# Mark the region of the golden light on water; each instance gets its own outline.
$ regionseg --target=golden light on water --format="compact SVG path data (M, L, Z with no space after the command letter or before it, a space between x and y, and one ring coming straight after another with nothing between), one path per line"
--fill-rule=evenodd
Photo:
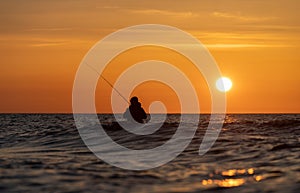
M256 181L260 181L264 178L261 176L256 176L254 177Z
M207 186L212 185L216 185L220 187L233 187L240 186L246 183L247 181L250 182L256 181L257 182L261 181L263 178L262 176L258 175L253 175L255 171L254 168L250 168L248 169L231 169L220 172L216 171L215 174L220 174L225 177L229 177L229 178L221 179L210 179L202 180L202 185ZM211 174L209 176L211 177L215 175ZM234 178L230 178L231 177L236 177Z
M245 179L227 179L223 180L220 180L216 183L221 187L234 187L239 186L245 183Z
M206 180L203 180L202 183L204 185L209 185L213 184L213 181L210 179Z
M254 170L255 169L251 168L247 170L248 174L252 175L253 173L254 175Z
M208 185L215 184L221 187L234 187L239 186L245 183L245 179L239 178L241 179L230 179L218 180L214 180L208 179L210 180L204 180L202 181L202 185Z
M236 170L226 170L228 171L223 171L222 174L224 176L234 176L236 172Z
M252 168L251 168L247 170L245 169L233 169L224 171L223 170L221 174L224 176L233 176L237 174L246 174L247 171L249 175L250 173L250 175L254 173L254 169Z

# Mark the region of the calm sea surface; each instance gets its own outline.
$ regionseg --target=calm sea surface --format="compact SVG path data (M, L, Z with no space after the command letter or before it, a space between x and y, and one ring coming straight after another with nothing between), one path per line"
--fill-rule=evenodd
M143 171L130 171L114 167L98 159L85 145L79 135L74 122L73 116L68 114L0 114L0 192L124 192L225 192L232 193L261 192L300 193L300 115L283 114L273 115L227 115L225 123L217 141L207 154L198 156L199 145L208 125L209 115L201 115L200 122L194 139L181 155L165 165L154 169ZM129 148L142 149L148 149L161 145L173 135L179 123L180 115L168 115L167 121L160 130L151 135L151 138L138 136L114 128L110 129L113 119L111 115L99 115L99 118L105 127L109 136L118 143Z

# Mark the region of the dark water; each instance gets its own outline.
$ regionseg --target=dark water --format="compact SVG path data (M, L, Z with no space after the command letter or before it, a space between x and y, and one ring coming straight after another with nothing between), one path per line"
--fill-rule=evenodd
M169 163L154 169L143 171L130 171L114 167L100 160L92 153L88 149L82 141L75 126L72 115L46 114L1 114L0 119L0 192L139 192L247 192L300 192L300 115L227 115L225 123L217 141L207 154L203 156L198 156L199 142L202 138L209 120L208 114L201 117L197 132L189 147L179 156ZM134 136L123 131L111 130L106 131L115 141L122 145L138 149L151 148L163 144L163 140L168 140L177 129L179 115L168 115L168 121L160 131L148 138ZM112 118L107 115L98 115L108 130Z

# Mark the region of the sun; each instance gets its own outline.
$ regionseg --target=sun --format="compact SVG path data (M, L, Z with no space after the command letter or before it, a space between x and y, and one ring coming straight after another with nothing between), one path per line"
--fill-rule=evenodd
M216 82L216 86L218 90L222 92L226 92L230 90L232 87L232 82L229 78L225 77L223 77L219 78Z

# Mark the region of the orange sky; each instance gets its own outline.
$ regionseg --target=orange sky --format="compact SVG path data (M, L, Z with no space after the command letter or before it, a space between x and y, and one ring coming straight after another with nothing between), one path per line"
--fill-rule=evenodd
M300 2L296 0L250 1L229 0L211 1L190 0L140 1L117 0L111 1L85 1L81 0L71 1L64 0L42 1L21 1L13 0L1 2L0 11L0 91L0 112L59 112L68 113L72 112L72 87L76 71L83 57L94 44L105 36L119 29L133 25L150 23L170 25L181 29L190 33L206 45L217 62L223 74L233 80L233 89L227 93L227 109L229 113L300 113L300 59L299 55L300 39ZM176 95L166 88L165 92L154 92L162 90L162 86L155 83L148 83L137 88L134 92L142 98L143 106L147 109L152 100L159 98L164 101L170 112L179 112ZM175 63L179 60L170 60L163 53L168 51L156 52L153 56L145 49L125 53L110 64L118 65L125 62L127 66L139 60L155 58ZM99 112L109 111L109 105L105 101L109 101L110 89L103 82L99 82L96 95L96 102ZM200 76L199 81L195 80L199 87L198 92L202 94L199 100L203 107L203 112L209 112L209 94ZM112 81L116 78L110 75L119 72L107 72L106 77Z

